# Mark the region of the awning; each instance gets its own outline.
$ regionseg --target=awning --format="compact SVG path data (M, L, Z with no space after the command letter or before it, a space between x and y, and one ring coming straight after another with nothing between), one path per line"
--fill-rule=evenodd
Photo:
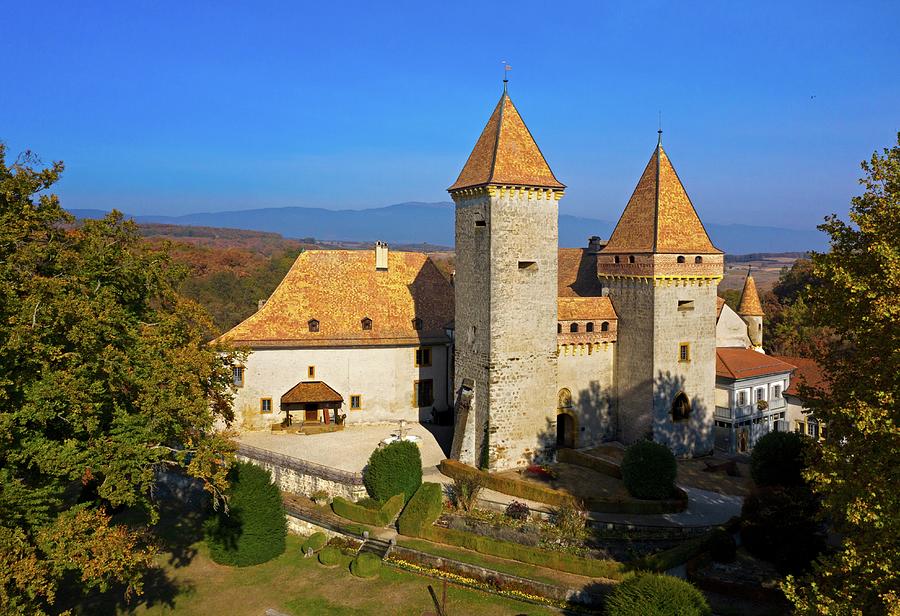
M281 397L281 406L287 406L313 404L331 408L339 407L343 402L343 397L327 384L321 381L305 381L297 384L293 387Z

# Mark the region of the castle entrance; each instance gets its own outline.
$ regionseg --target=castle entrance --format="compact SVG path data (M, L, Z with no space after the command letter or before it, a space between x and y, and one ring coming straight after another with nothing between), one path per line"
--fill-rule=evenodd
M575 444L575 431L574 420L572 416L566 413L557 414L557 435L556 442L557 448L574 448Z

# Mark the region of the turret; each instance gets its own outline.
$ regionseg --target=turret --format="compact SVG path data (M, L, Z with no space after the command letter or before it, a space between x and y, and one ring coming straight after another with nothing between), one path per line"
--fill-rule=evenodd
M762 332L764 314L754 280L748 268L748 273L743 288L737 312L747 325L748 335L752 344L754 349L763 352L763 330Z

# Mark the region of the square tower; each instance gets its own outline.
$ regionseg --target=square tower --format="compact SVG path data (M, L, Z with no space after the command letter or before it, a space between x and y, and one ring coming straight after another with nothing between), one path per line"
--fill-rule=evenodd
M627 444L647 436L670 447L676 455L696 455L711 452L714 443L716 290L723 273L723 253L713 246L685 190L661 144L660 140L606 247L597 255L598 274L609 294L619 318L617 380L620 439Z
M558 203L565 188L554 175L505 90L456 182L448 189L456 205L455 344L455 382L457 391L457 422L451 456L463 462L491 470L511 468L539 460L555 441L555 431L557 366L556 362Z

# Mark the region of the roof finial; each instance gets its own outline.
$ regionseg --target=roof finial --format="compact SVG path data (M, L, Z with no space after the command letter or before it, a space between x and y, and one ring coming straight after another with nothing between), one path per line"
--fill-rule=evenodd
M508 75L508 71L512 70L511 69L511 65L507 64L506 60L501 60L504 68L503 79L504 89L504 93L507 93Z
M658 147L661 147L662 133L663 132L661 126L661 111L659 111L658 114Z

